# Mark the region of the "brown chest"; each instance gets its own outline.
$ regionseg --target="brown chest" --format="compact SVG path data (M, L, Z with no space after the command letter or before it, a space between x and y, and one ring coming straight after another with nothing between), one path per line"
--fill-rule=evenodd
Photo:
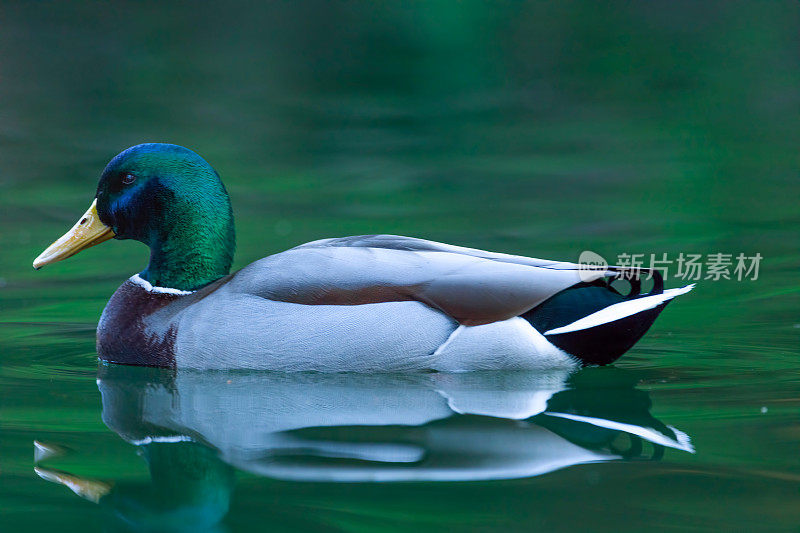
M175 368L175 350L176 326L165 320L155 326L152 319L155 312L168 317L169 306L176 304L185 296L151 291L129 280L120 286L109 301L100 319L97 330L97 351L101 360L113 363L144 366Z

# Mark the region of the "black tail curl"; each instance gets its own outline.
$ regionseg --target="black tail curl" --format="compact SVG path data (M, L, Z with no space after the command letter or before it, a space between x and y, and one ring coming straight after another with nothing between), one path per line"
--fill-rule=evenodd
M631 300L664 293L663 276L656 270L635 269L620 267L608 267L615 274L605 279L579 283L558 293L521 316L542 334L569 324L612 305ZM580 360L585 365L605 365L614 361L631 348L648 330L668 302L664 302L657 306L620 319L576 331L545 335L549 342ZM628 281L631 288L626 295L621 294L611 283L619 279ZM648 293L641 294L642 274L653 278L653 287Z

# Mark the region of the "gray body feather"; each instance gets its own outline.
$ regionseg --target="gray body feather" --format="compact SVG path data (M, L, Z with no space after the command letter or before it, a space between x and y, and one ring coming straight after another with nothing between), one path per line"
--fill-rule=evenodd
M573 367L577 361L549 343L527 321L517 317L567 287L586 279L586 271L580 271L578 265L495 253L398 236L363 236L312 242L254 262L233 275L195 293L180 295L142 319L150 342L171 342L175 366L193 368L245 368L282 370L353 371L397 371L429 369L455 371L507 368ZM106 309L98 332L114 320ZM154 294L166 289L139 287ZM594 277L607 275L606 271L596 271ZM128 283L142 284L133 277Z

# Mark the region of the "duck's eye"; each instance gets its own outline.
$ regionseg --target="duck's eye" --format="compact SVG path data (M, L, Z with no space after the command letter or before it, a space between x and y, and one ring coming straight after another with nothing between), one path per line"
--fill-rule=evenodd
M125 173L121 178L121 183L125 185L129 185L133 183L136 179L136 177L129 173Z

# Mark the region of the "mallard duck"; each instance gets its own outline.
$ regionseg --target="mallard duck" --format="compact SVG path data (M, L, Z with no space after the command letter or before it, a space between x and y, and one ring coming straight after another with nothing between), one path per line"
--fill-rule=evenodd
M640 295L640 282L623 267L596 267L503 254L395 235L369 235L317 240L259 260L230 274L235 244L234 222L229 196L216 171L197 153L178 145L151 143L130 147L113 158L103 170L92 205L71 229L32 262L37 269L113 238L138 240L149 246L151 253L148 268L125 281L110 298L97 327L97 351L102 361L125 364L202 369L263 369L289 371L464 371L494 369L568 368L611 363L638 341L669 301L694 286L664 290L661 275L653 271L654 288ZM613 279L629 276L632 290L624 296L610 284Z

